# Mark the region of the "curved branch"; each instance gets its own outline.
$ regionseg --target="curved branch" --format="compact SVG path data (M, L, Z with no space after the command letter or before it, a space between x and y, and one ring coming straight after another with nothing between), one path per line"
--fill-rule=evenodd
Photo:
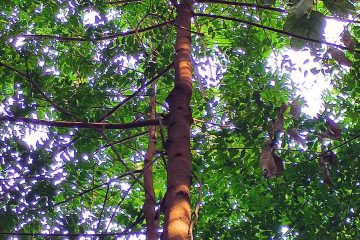
M268 10L284 13L286 13L286 10L281 8L276 8L268 6L263 5L259 5L251 3L235 2L231 1L217 0L196 0L196 2L201 3L213 3L222 4L239 6L252 8Z
M28 76L24 73L14 67L11 66L5 63L0 61L0 66L2 66L14 72L18 75L24 78L28 78Z
M182 27L175 24L174 25L175 20L167 20L162 23L154 25L141 29L136 30L136 29L118 33L106 35L104 36L91 38L79 37L72 37L58 36L47 34L28 34L18 35L18 37L22 37L26 39L42 40L43 39L54 39L54 40L66 42L67 41L84 42L95 41L93 42L115 39L119 37L123 37L136 34L136 33L140 33L149 31L155 29L168 25L173 25L180 28ZM195 32L189 29L186 30L190 32L201 36L204 34L196 32Z
M140 3L143 1L141 0L122 0L122 1L106 2L104 3L107 4L115 4L113 5L118 4L123 4L136 3Z
M101 41L114 39L120 37L128 36L131 35L138 33L149 31L167 25L172 25L174 22L174 20L167 20L168 21L148 27L142 29L136 30L130 30L130 31L111 34L99 37L92 38L76 37L69 37L50 35L29 34L24 35L20 35L17 37L23 37L27 39L35 39L39 40L44 39L52 39L60 41L76 41L80 42L95 41Z
M45 93L37 83L37 82L32 79L29 74L29 73L26 74L21 72L10 66L0 62L0 66L4 66L9 69L13 71L14 71L28 82L35 90L39 92L42 97L47 101L56 109L62 113L73 117L78 121L83 122L83 124L88 127L97 130L100 135L109 143L111 142L107 136L103 133L103 129L82 121L82 119L75 114L70 112L66 109L62 107L55 102L45 94ZM126 170L130 172L130 169L125 162L121 159L120 155L115 148L112 145L110 146L119 161L122 163ZM142 185L142 183L133 175L135 174L131 174L132 178L133 178ZM70 142L71 144L78 140L76 139ZM126 126L131 128L135 126L134 125L132 126ZM144 125L147 126L149 125Z
M19 123L19 122L32 124L37 125L68 128L76 128L99 129L129 129L148 126L155 126L160 124L160 120L158 119L147 120L139 121L128 123L115 123L81 122L59 121L44 120L27 118L23 117L12 117L6 116L4 117L0 117L0 122L6 121Z
M301 39L308 41L324 44L335 47L341 49L348 50L348 48L344 46L336 44L321 40L314 39L312 38L306 37L288 32L287 32L283 30L270 27L255 23L249 21L226 16L214 15L199 13L195 13L194 16L204 17L220 19L233 21L257 27L263 29L271 31L285 35ZM354 51L359 52L360 52L360 51L356 50Z
M37 82L32 79L29 74L23 72L5 63L0 61L0 66L2 66L14 72L21 77L27 81L35 90L39 92L40 95L56 109L62 113L66 115L68 115L74 117L78 119L78 117L74 114L70 112L66 109L62 107L55 102L45 94L45 93L37 83Z
M258 9L268 10L277 12L282 13L287 13L287 11L285 9L281 8L277 8L269 6L261 5L250 3L237 2L221 0L196 0L196 2L201 3L213 3L238 6L253 8ZM347 19L342 18L338 17L330 16L324 16L329 19L333 19L337 21L352 23L360 23L360 21Z

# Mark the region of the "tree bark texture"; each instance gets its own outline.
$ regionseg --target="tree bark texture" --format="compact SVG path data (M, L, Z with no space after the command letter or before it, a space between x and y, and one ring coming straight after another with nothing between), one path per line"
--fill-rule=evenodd
M144 166L144 171L143 173L144 177L145 197L144 210L144 214L146 221L146 240L157 240L157 231L158 227L157 222L155 219L156 212L155 208L156 204L153 183L153 159L156 152L156 126L151 126L149 130L149 140L148 147L147 151L145 155ZM156 102L155 95L150 97L150 109L151 107L150 118L151 120L156 118ZM155 87L155 84L152 84L153 88Z
M191 165L190 142L190 127L192 120L191 111L189 105L192 93L192 76L191 53L191 36L190 32L192 13L192 0L182 0L177 9L178 15L176 20L177 30L175 64L175 85L167 99L169 105L168 128L168 138L166 144L166 148L168 156L167 173L167 191L163 205L165 218L164 221L164 231L161 239L172 240L182 240L189 239L189 232L191 221L190 190L191 182Z

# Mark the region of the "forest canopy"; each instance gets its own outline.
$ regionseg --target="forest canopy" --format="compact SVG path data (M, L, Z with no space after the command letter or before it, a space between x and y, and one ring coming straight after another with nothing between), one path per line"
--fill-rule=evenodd
M360 162L360 60L360 4L354 0L260 0L256 1L196 0L123 0L119 1L91 0L0 0L0 235L2 239L360 239ZM337 30L340 34L334 39L328 39L325 29L330 32ZM312 99L319 101L317 108L312 107Z

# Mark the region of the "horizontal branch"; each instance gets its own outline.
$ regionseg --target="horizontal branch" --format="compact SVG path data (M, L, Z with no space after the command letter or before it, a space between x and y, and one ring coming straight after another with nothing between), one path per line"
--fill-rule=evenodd
M308 41L324 44L338 48L346 50L348 50L348 48L344 46L336 44L321 40L310 38L284 31L284 30L274 28L266 26L252 22L245 20L235 18L231 17L216 15L207 14L199 13L194 13L195 16L212 18L219 19L228 20L246 24L248 25L257 27L263 29L279 33L285 35L301 39ZM357 51L355 52L360 52L358 51Z
M284 13L286 13L286 10L281 8L276 8L268 6L260 5L255 4L251 3L238 2L219 0L196 0L196 2L201 3L213 3L230 5L246 7L253 8L268 10Z
M201 3L212 3L221 4L238 6L245 7L253 8L258 9L268 10L277 12L282 13L288 13L286 9L281 8L277 8L269 6L255 4L253 3L249 3L239 2L220 0L196 0L196 2ZM338 17L330 16L324 16L328 19L332 19L338 21L352 23L360 23L360 21L347 19Z
M203 149L195 148L191 148L192 151L196 151L200 152L209 151L221 150L225 151L236 150L256 150L256 149L260 150L263 148L259 147L217 147L215 148L207 148L209 149L201 148ZM286 151L295 152L299 152L304 153L302 152L317 153L322 153L320 152L309 150L295 149L281 148L277 148L276 150Z
M6 116L4 117L0 117L0 122L9 121L7 122L23 123L27 123L37 125L57 127L67 128L71 128L104 129L129 129L148 126L154 126L160 125L160 119L150 120L139 121L128 123L108 123L86 122L79 122L61 121L41 120L22 117L12 117Z
M148 27L140 29L130 30L129 31L112 34L107 35L99 37L92 38L76 37L69 37L50 35L29 34L23 35L19 35L19 37L23 37L27 39L39 39L37 40L46 39L52 39L60 41L76 41L81 42L94 41L98 41L109 40L117 38L144 32L152 30L167 25L172 25L174 22L174 20L169 20L162 23Z
M144 234L144 232L134 231L136 232L129 231L129 232L109 233L92 233L94 234L86 233L54 233L50 234L46 233L31 233L11 232L0 232L0 235L4 236L29 236L48 237L96 237L115 236L122 236L134 234L134 235L143 234Z
M106 2L104 3L106 4L123 4L136 3L140 3L143 1L141 0L124 0L120 1Z

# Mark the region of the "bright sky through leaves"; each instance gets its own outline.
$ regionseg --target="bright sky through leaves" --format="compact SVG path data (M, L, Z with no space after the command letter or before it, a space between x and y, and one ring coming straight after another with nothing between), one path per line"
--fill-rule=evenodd
M351 0L337 1L333 5L329 0L297 1L294 14L289 13L291 3L282 1L194 1L193 20L185 16L176 18L180 11L172 4L157 0L129 1L125 4L112 4L107 1L75 1L71 0L37 1L4 1L0 10L0 86L2 92L0 109L3 119L1 126L0 171L0 195L0 239L22 239L13 232L66 234L101 233L112 239L144 239L146 229L143 210L147 191L143 189L144 160L149 144L148 126L128 129L84 129L85 122L96 122L106 116L105 123L118 124L148 121L150 111L155 109L162 126L157 128L155 155L152 159L155 209L159 207L168 189L167 184L181 176L192 176L191 191L191 218L195 220L197 203L200 208L193 239L357 239L359 235L359 142L360 135L359 94L359 57L360 27L358 23L349 22L348 33L355 46L345 48L339 37L348 16L356 17L359 12L359 3ZM180 71L173 64L176 47L178 29L173 19L187 19L191 26L191 56L193 88L191 101L178 101L185 113L172 118L168 99ZM190 134L184 137L191 142L181 151L186 153L186 164L174 164L181 173L168 171L175 158L182 159L182 154L167 154L169 135L182 137L190 123L187 119L181 127L172 129L185 116L192 120ZM328 52L330 45L351 64L346 68ZM322 47L322 49L291 51L290 46L299 48ZM303 109L301 113L283 108L286 104ZM160 213L158 233L163 231L164 215ZM129 236L113 236L125 229L132 231ZM51 127L36 124L41 119L51 121ZM156 95L156 107L150 106L149 100ZM181 144L176 139L174 147L177 152ZM293 105L295 97L300 97L298 105ZM323 21L327 21L323 40ZM79 236L79 240L96 238ZM154 85L143 85L153 79ZM343 18L343 22L328 20Z
M330 75L324 76L321 74L313 75L310 70L313 68L321 69L321 61L313 62L314 57L310 55L309 50L305 51L296 51L289 49L287 50L283 50L276 58L275 54L270 57L269 64L273 64L280 68L284 55L287 55L291 61L295 66L296 70L291 71L289 81L297 85L298 89L297 94L302 97L303 97L306 102L305 108L303 106L303 111L310 116L313 117L317 115L319 111L324 109L323 104L323 92L332 88L330 83L331 77ZM343 31L346 23L330 19L328 19L325 30L325 35L326 41L333 43L341 44L340 40L340 35ZM304 76L305 71L309 72Z

